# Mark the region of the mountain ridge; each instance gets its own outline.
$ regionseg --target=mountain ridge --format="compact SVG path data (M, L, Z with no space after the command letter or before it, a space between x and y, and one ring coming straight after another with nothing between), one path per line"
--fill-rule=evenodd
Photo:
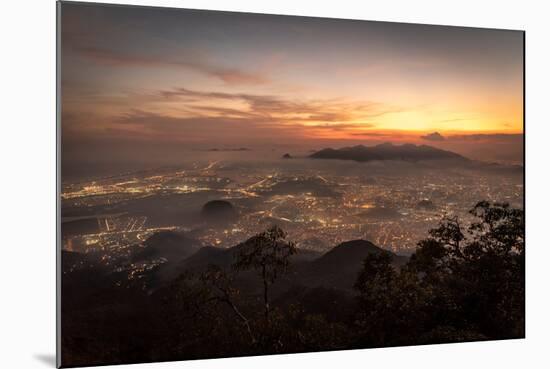
M365 162L377 160L390 160L413 161L436 160L454 160L464 162L469 162L470 160L460 154L436 148L432 146L424 145L407 144L397 145L390 143L385 143L372 146L359 145L337 149L329 148L322 149L311 154L308 158L317 159L326 159L349 160L360 162Z
M350 290L363 264L363 260L370 254L377 253L387 253L391 256L394 266L398 267L404 264L408 258L379 247L367 240L357 239L340 243L323 254L305 249L298 249L298 253L291 257L290 274L282 278L277 289L286 290L291 285L301 284L305 286L314 287L323 286L329 288L335 288L343 290ZM224 249L211 246L204 246L180 262L177 268L179 274L185 271L198 272L203 270L210 264L214 264L224 268L229 268L234 261L237 251L253 238L230 248ZM243 273L242 277L246 280L249 273Z

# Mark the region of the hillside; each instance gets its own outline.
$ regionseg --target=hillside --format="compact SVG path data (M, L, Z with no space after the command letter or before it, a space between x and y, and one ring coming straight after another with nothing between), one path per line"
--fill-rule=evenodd
M316 287L320 286L345 290L351 290L363 261L369 254L378 252L391 253L396 266L406 263L407 257L397 255L376 246L369 241L361 240L353 240L338 245L324 254L320 254L313 251L299 249L297 254L291 257L291 266L288 274L278 281L274 289L282 292L295 285L301 285L311 287ZM178 273L186 271L199 272L203 270L211 263L228 269L234 261L234 256L237 250L245 243L227 249L222 249L211 246L200 248L197 252L180 262L176 268ZM253 289L260 286L257 278L253 272L243 272L239 277L239 283Z
M304 284L310 286L321 286L346 290L351 290L366 257L370 254L375 253L387 253L391 254L395 266L403 265L406 261L408 257L400 256L376 246L369 241L359 239L341 243L323 255L306 266L300 274L300 277Z

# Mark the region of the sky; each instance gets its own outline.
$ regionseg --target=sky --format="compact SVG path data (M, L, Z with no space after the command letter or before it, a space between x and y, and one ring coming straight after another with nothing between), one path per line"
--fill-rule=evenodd
M197 146L249 146L281 143L314 146L342 146L360 143L393 142L423 143L496 159L523 161L523 32L483 29L205 11L63 3L61 13L61 76L63 145L74 155L88 155L90 150L115 152L134 147Z

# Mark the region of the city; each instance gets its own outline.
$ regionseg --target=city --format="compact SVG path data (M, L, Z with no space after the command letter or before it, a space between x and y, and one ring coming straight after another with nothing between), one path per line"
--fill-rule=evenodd
M203 246L230 248L275 224L283 228L298 247L322 253L345 241L362 238L397 254L408 255L415 251L418 241L426 237L428 230L436 226L443 216L457 216L467 224L469 217L468 210L479 201L506 202L516 207L523 207L523 183L521 169L508 174L496 174L468 168L441 169L417 163L407 165L415 171L402 174L394 169L391 162L377 167L355 163L356 175L342 175L329 164L323 168L311 168L307 159L296 159L292 168L285 173L288 160L273 161L272 166L254 164L230 163L219 160L206 163L190 163L184 168L165 168L64 185L62 196L63 229L63 248L68 251L101 254L101 262L114 267L119 271L127 270L129 280L136 274L161 265L166 259L153 259L134 264L128 262L132 254L144 246L144 241L157 232L168 231L184 233L195 239ZM200 214L203 205L212 199L228 201L239 214L236 218L221 224L209 224ZM374 177L361 174L365 169L378 174ZM307 168L299 171L295 166Z

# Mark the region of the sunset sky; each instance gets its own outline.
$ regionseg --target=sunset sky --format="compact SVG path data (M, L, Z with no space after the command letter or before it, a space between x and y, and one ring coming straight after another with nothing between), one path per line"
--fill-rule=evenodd
M234 13L70 4L62 6L62 126L64 144L82 141L107 142L172 142L195 144L215 142L233 144L268 143L274 140L293 142L333 141L338 143L387 141L442 144L477 142L521 142L523 124L523 32L480 29Z

